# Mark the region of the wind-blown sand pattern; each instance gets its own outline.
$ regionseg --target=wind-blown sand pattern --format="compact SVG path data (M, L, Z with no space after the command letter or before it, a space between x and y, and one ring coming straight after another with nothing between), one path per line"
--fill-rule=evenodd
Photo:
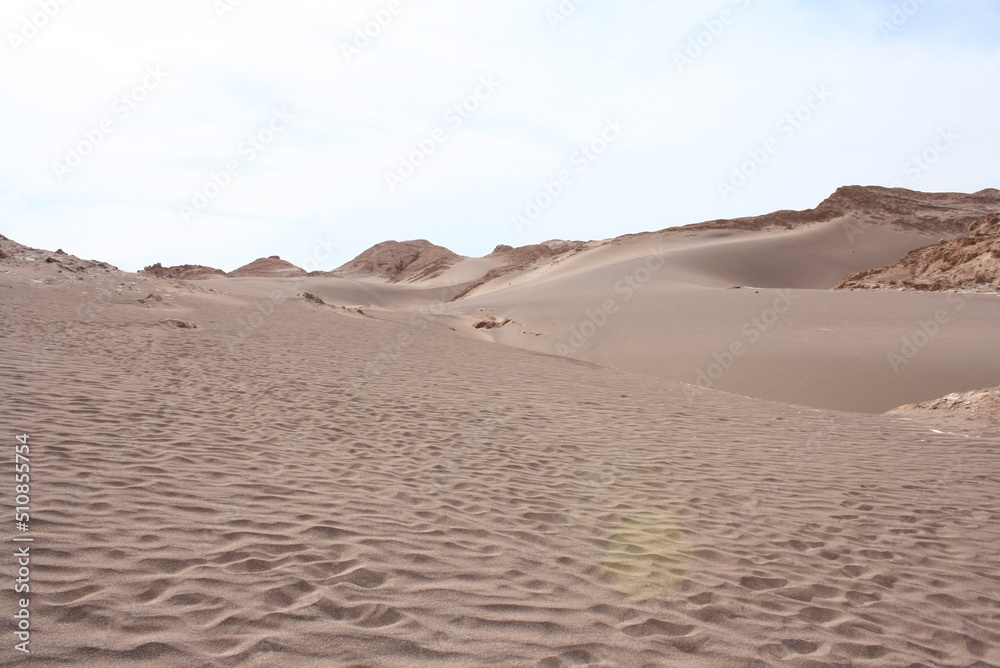
M30 661L3 647L5 666L340 666L365 667L584 666L1000 666L1000 453L995 439L952 436L892 418L795 408L496 345L432 328L412 328L295 299L231 297L134 276L109 299L92 302L104 278L30 284L31 275L1 274L4 389L0 401L10 429L30 432L35 467L33 652ZM151 308L136 301L152 291L165 296ZM199 325L185 330L163 324L167 316ZM390 360L373 373L365 365L382 354ZM0 605L12 611L12 592L5 586ZM4 638L14 628L5 613Z

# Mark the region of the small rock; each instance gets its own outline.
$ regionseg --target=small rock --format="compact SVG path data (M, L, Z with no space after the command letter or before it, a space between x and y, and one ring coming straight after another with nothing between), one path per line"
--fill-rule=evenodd
M496 318L490 317L489 318L476 322L473 326L477 329L491 329L500 328L511 322L510 318L499 322Z
M300 295L304 300L320 305L326 305L326 303L319 297L309 292L305 292Z

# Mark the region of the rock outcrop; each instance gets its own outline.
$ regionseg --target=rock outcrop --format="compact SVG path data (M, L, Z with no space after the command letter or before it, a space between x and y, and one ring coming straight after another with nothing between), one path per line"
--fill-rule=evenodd
M987 420L1000 423L1000 387L995 387L960 393L954 393L938 399L904 406L888 411L888 415L904 415L924 413L947 414Z
M885 267L859 272L846 277L835 289L893 289L931 291L960 290L965 291L992 292L1000 291L1000 213L994 213L972 224L966 233L952 239L912 251L896 263Z
M29 247L14 241L0 234L0 262L5 264L25 266L53 265L53 271L57 270L78 273L117 271L116 267L105 262L85 260L65 252L60 249L54 253L46 250Z
M161 263L148 266L139 272L150 276L154 278L184 280L195 280L200 279L222 277L226 276L226 272L218 269L201 265L182 265L170 267L163 267Z

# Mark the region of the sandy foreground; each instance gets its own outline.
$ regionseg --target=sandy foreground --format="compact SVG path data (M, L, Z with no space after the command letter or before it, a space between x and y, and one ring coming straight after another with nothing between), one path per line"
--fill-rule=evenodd
M433 301L431 284L408 313L391 304L360 313L296 298L269 299L270 284L232 279L246 294L208 293L211 281L189 284L119 275L74 278L0 273L3 457L13 462L16 433L31 435L31 656L15 651L14 543L0 563L3 580L0 664L34 666L529 667L1000 666L1000 454L996 427L982 422L951 430L924 416L886 416L809 408L700 389L671 380L484 340L508 329L468 333L468 321L504 301L418 317L420 300ZM911 330L944 296L814 292L837 308L883 309L882 367L896 330ZM962 361L989 351L996 302L979 295L948 335L978 343ZM763 299L775 288L712 290L691 280L678 299L701 289L708 300ZM521 299L526 331L548 307ZM5 475L2 500L8 519L14 511L13 476ZM886 300L895 295L917 305L902 321ZM937 354L929 346L912 363L932 366ZM166 320L196 323L197 329L177 328ZM326 290L366 290L358 282Z

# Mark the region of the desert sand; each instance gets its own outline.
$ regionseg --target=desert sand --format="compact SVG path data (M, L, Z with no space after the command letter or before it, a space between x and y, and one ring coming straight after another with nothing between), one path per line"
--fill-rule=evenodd
M1000 667L1000 431L989 419L939 420L931 409L880 415L891 407L1000 384L1000 297L990 294L830 290L848 274L890 264L913 249L960 235L980 212L956 195L931 233L865 214L786 225L718 224L515 253L506 249L474 261L442 254L394 283L405 267L375 275L300 275L274 259L249 276L187 281L126 272L1 241L0 292L3 379L0 406L11 454L17 433L31 435L31 656L12 649L17 595L3 587L0 664L16 666L481 667ZM894 372L888 356L940 309L952 317ZM697 385L692 373L738 341L746 347L710 390ZM576 349L568 336L610 299L618 308ZM771 310L777 319L753 341L740 330ZM2 501L13 514L13 484L8 476ZM0 572L11 583L18 566L6 557ZM503 327L474 327L492 316Z
M844 187L814 210L708 223L587 243L549 242L551 247L501 250L485 258L461 258L425 241L377 246L339 270L288 281L264 273L252 278L214 278L198 284L236 295L293 297L305 290L334 305L361 307L376 317L455 332L508 345L712 389L811 407L878 413L903 405L1000 384L1000 298L995 280L974 285L975 290L900 294L893 291L832 291L847 275L895 263L906 254L948 238L962 244L970 225L979 224L1000 208L1000 190L971 195L918 193L900 189ZM473 325L486 318L510 322L501 328L477 329ZM407 272L400 259L421 266L420 272ZM1000 264L987 248L985 263ZM430 249L425 262L413 249Z

